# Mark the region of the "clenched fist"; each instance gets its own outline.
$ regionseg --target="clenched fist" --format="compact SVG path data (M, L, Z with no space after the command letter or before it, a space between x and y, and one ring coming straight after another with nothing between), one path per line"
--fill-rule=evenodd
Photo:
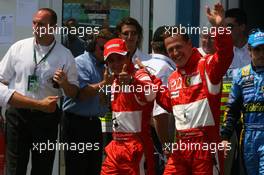
M39 110L43 111L44 112L50 113L55 112L55 111L57 107L57 102L59 98L58 96L49 96L41 100L39 100Z

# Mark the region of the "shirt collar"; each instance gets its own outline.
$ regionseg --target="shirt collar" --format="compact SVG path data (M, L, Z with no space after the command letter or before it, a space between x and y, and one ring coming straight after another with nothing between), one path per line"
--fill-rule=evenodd
M175 70L176 68L176 66L174 61L171 61L173 60L168 57L162 54L152 53L154 54L151 54L152 57L157 58L161 60L165 60L164 61L169 63Z
M234 46L233 51L247 51L248 48L248 44L247 43L241 48L239 48Z
M93 53L85 51L84 54L87 56L85 57L90 57L92 61L93 62L98 66L100 67L104 65L102 62L98 61L98 60Z
M33 44L34 42L34 47L38 49L41 48L48 48L48 49L52 47L55 42L55 38L50 45L46 46L41 45L36 43L36 39L34 38Z

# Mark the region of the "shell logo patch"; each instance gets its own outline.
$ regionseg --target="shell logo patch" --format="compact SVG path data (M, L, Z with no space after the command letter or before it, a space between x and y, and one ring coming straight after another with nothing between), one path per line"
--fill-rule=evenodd
M186 83L185 81L187 87L190 86L191 82L191 77L187 77L186 79Z

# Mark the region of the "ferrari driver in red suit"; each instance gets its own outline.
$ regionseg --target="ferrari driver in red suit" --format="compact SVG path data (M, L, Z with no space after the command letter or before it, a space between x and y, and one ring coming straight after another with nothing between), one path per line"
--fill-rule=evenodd
M169 56L175 61L177 67L176 71L172 73L168 80L168 90L162 93L157 93L156 101L167 110L172 112L175 118L176 134L176 142L169 145L169 149L164 151L171 151L165 168L164 175L183 175L196 174L211 175L215 172L222 173L223 152L220 144L220 135L219 131L220 123L220 108L221 86L222 78L231 64L233 56L233 47L230 28L224 28L223 19L224 10L220 3L214 5L214 9L207 8L207 16L209 21L215 29L215 44L216 50L215 54L202 57L196 48L192 48L192 44L187 34L177 34L173 35L169 32L164 33L164 43ZM185 145L184 149L179 148L182 146Z
M153 101L156 97L156 94L154 86L158 87L161 83L160 81L158 85L153 84L149 74L143 69L136 70L132 62L125 44L125 41L121 39L113 39L104 44L104 58L108 67L109 71L115 78L111 88L111 99L113 128L113 140L105 147L106 157L103 163L101 173L103 175L127 174L132 175L138 175L140 174L155 175L154 163L153 146L150 133L150 122L151 112L153 108Z

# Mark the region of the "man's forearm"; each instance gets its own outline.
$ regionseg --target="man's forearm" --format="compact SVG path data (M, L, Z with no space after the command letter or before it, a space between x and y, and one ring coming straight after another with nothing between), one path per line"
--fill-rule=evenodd
M24 108L37 109L41 108L41 106L40 101L24 96L17 92L14 92L10 99L9 98L9 102L8 102L11 106L19 108Z
M167 142L172 142L171 138L170 137L169 128L168 130L169 124L169 120L170 114L166 113L164 113L159 115L158 115L153 118L154 124L156 131L161 143L163 144Z
M21 108L34 109L49 113L54 112L57 108L57 101L59 97L57 96L49 96L45 98L40 100L36 100L29 97L24 96L16 92L14 92L10 98L8 103L12 106L14 107Z
M102 81L102 82L95 84L90 84L89 86L89 84L83 88L80 89L79 100L84 100L95 96L99 94L100 93L102 93L107 94L106 89L107 87L104 85L106 84L105 81Z
M75 85L71 84L68 82L64 84L61 86L63 88L65 95L72 98L76 98L78 94L79 90L79 89L80 88Z

